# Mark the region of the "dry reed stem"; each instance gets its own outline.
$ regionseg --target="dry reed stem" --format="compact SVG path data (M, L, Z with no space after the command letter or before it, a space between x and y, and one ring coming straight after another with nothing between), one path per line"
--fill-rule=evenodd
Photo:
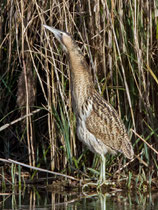
M48 170L37 167L31 166L27 164L22 163L17 161L15 161L11 159L6 159L0 158L0 161L8 163L14 163L14 164L22 166L28 168L38 171L47 173L52 174L57 176L61 176L66 178L78 181L81 181L78 179L74 178L74 177L59 173L50 171Z
M140 139L152 150L158 155L158 151L152 147L149 143L146 142L148 141L146 141L137 133L132 129L131 129L134 134L138 137L140 138L138 139Z
M140 153L139 154L134 156L134 158L129 161L116 171L114 174L115 176L118 172L119 174L123 169L127 168L127 165L128 167L130 163L131 163L137 158L141 164L142 163L145 167L149 167L147 163L140 158L139 156L142 155L142 152Z
M106 5L108 17L112 28L114 38L116 46L118 52L121 65L121 69L123 74L124 82L125 87L127 96L130 109L131 113L131 115L133 123L134 129L136 130L135 124L134 115L132 107L131 99L129 91L129 87L128 86L125 72L124 65L123 66L121 55L120 50L117 39L114 27L112 21L109 10L107 4L108 3L105 3Z
M29 116L25 115L15 120L0 127L0 131L2 131L6 129L10 126L16 124L16 123L21 121L28 117ZM35 115L33 114L37 113L41 111L41 109L37 109L28 114L30 116Z

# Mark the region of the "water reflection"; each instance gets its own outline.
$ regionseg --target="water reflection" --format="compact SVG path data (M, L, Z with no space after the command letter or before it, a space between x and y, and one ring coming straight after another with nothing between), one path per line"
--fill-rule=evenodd
M85 195L77 190L75 191L67 191L53 192L46 190L40 189L33 187L21 190L14 189L9 193L0 193L0 209L41 209L54 209L52 210L72 209L70 210L77 209L87 210L91 209L106 210L112 209L110 210L127 210L125 209L132 210L134 209L139 210L145 210L158 209L158 193L148 193L144 194L139 192L131 192L133 193L125 192L111 192L103 194L101 193L98 194L94 193L88 193Z

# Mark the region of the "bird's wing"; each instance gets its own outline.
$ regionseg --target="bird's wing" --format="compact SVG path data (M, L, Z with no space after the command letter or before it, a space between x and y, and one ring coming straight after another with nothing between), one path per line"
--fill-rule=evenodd
M96 92L95 92L91 98L92 108L92 110L89 116L87 117L86 122L86 127L96 138L100 140L111 150L118 151L122 152L122 144L125 138L128 138L125 128L118 115L114 108L107 102Z

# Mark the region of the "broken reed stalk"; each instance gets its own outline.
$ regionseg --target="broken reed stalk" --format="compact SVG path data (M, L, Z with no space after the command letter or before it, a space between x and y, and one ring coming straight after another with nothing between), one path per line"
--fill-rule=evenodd
M30 59L28 56L28 55L25 50L26 50L26 40L27 32L26 27L24 22L25 20L24 12L26 4L25 3L23 0L21 0L19 5L17 6L20 8L19 13L19 15L21 19L21 52L23 69L21 74L24 75L24 81L23 81L25 85L24 87L26 88L22 89L21 87L21 90L23 90L24 100L26 100L26 105L25 103L26 111L26 116L27 114L26 123L27 138L28 148L29 164L33 166L35 166L35 153L33 143L33 128L31 116L29 116L31 103L31 99L33 98L32 92L34 91L33 87L32 85L34 81L33 78L31 66ZM31 75L31 78L29 78L29 75ZM21 106L20 102L19 105L20 106ZM18 100L19 102L21 101L19 100ZM32 78L32 82L31 80ZM19 81L21 81L20 79ZM22 94L21 92L20 94ZM30 97L31 95L32 97Z

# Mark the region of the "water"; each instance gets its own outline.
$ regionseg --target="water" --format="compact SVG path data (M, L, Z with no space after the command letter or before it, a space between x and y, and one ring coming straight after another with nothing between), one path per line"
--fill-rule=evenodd
M49 209L58 210L66 209L71 210L94 210L92 209L101 210L154 210L158 209L158 192L146 193L145 194L138 192L128 193L130 192L111 192L103 194L99 193L87 193L86 195L81 192L76 191L60 191L52 192L45 189L38 189L34 187L30 187L32 188L23 189L23 191L19 190L15 190L15 189L8 193L0 193L0 209L4 210L11 209L34 209L45 210Z

